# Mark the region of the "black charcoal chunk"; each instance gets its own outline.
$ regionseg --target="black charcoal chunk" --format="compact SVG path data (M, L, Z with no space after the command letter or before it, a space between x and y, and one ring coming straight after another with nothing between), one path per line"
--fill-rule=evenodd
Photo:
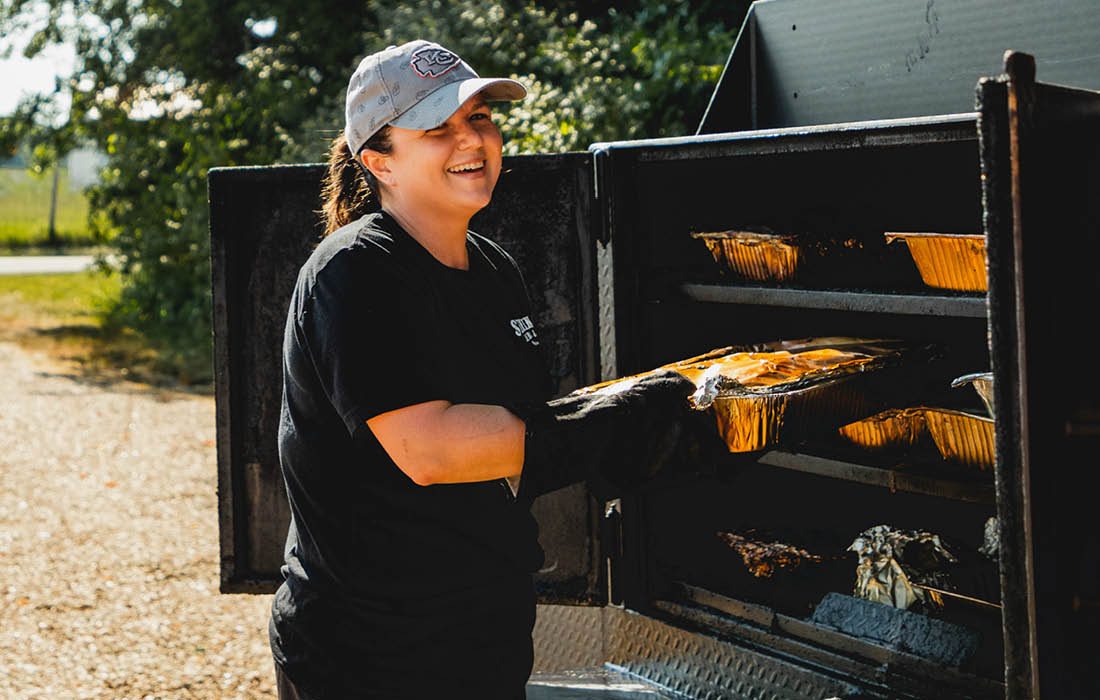
M815 610L811 619L815 623L855 637L874 642L896 651L907 653L950 666L961 666L971 659L979 648L980 636L977 632L939 619L838 593L828 593Z

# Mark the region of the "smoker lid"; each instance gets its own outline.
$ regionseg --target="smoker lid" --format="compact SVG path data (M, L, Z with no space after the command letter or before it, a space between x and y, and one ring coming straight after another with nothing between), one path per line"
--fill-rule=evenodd
M1100 44L1100 4L1092 0L1067 0L1054 4L1041 0L1016 0L1010 13L1003 10L1003 0L833 0L827 4L810 0L757 0L750 9L697 133L701 134L961 113L975 108L975 86L981 76L1001 74L1005 50L1022 50L1036 56L1042 81L1100 90L1100 55L1093 48Z

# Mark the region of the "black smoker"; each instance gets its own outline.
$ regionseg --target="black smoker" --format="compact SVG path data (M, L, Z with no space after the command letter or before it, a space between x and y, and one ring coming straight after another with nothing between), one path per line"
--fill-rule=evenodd
M564 669L608 668L694 698L929 697L1095 697L1100 691L1087 665L1096 657L1100 601L1098 529L1089 520L1100 423L1091 333L1100 284L1100 93L1035 83L1035 62L1026 54L1006 56L1003 74L979 82L976 112L964 112L980 73L996 73L1001 50L1014 45L1033 51L1054 81L1100 87L1100 12L1089 2L1016 1L1011 18L994 0L808 3L774 0L754 4L697 137L594 145L587 153L508 158L494 202L472 225L510 250L524 269L559 392L724 346L814 336L897 337L944 348L943 376L991 368L995 379L996 467L985 479L893 471L847 452L788 449L731 457L704 476L675 476L613 503L596 503L579 484L536 502L548 567L538 578L541 597L531 697L551 697ZM223 592L270 592L276 587L288 517L276 453L280 336L295 273L320 235L315 218L322 167L223 168L210 172ZM983 602L945 607L944 619L981 642L960 666L925 648L825 624L811 613L821 600L820 580L757 580L732 573L731 554L714 533L749 526L806 542L836 542L878 523L931 530L975 550L988 517L999 518L1000 563L970 587ZM903 260L884 259L883 269L814 286L744 284L716 275L707 250L688 233L748 223L849 236L874 247L886 230L986 234L989 294L930 293ZM850 593L855 557L837 564L834 592Z

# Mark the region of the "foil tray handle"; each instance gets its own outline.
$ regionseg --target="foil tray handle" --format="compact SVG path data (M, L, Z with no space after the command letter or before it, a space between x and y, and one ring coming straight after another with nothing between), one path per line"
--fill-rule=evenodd
M982 372L980 373L973 373L961 376L952 381L951 386L957 388L970 384L978 394L982 400L987 410L990 417L995 417L993 397L993 376L991 372Z

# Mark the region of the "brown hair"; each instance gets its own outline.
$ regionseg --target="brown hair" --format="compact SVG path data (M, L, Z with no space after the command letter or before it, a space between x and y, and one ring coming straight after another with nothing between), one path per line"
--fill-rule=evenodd
M328 170L322 185L322 215L324 219L326 236L343 226L375 210L380 202L380 192L376 179L349 150L345 135L341 132L333 141L329 149ZM387 154L393 150L389 135L390 126L386 125L370 138L362 147Z

